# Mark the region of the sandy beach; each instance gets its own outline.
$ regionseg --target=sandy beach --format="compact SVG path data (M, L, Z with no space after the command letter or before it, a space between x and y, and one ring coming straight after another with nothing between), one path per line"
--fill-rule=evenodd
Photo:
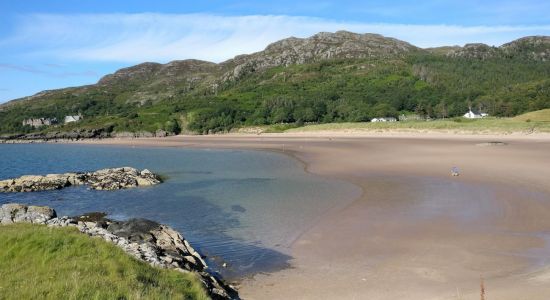
M243 299L480 299L480 285L482 276L487 299L550 299L550 169L550 135L464 135L413 133L381 133L319 132L313 133L203 136L180 136L155 139L109 139L82 143L169 147L254 149L284 152L304 162L308 172L331 178L346 180L362 188L363 194L346 207L328 212L292 244L292 268L271 274L260 274L241 283L239 291ZM460 169L460 176L452 177L449 172L454 165Z

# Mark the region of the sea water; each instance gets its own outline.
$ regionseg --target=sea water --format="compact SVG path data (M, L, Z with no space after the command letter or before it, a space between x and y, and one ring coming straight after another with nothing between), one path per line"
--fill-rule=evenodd
M205 255L212 268L227 278L235 279L261 272L273 271L290 265L289 246L296 237L329 210L349 203L357 193L357 187L341 181L325 179L305 172L303 166L299 161L278 153L251 151L100 146L57 144L0 144L0 180L22 176L83 171L92 171L103 168L129 166L141 169L146 168L167 178L163 184L151 187L112 191L102 191L90 190L85 187L71 187L60 190L26 193L0 193L0 204L15 202L32 205L45 205L54 208L60 216L66 215L71 216L89 212L106 212L109 218L120 220L137 217L148 218L173 227L180 232L198 250ZM224 262L228 267L222 269Z

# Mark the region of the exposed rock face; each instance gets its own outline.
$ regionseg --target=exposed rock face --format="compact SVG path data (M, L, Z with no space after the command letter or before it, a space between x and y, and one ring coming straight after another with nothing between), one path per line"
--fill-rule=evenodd
M143 105L148 102L155 102L159 100L173 97L183 89L186 92L202 87L210 88L221 72L221 66L215 63L198 60L191 59L187 60L178 60L170 62L166 64L146 63L119 70L113 74L107 75L100 79L97 85L102 88L107 88L122 85L125 87L129 84L142 87L145 81L148 87L147 89L140 88L139 92L134 94L130 101L139 103L139 105Z
M546 61L550 60L550 36L531 36L529 37L524 37L503 45L500 47L507 56L523 56L524 58L536 60L541 61Z
M205 74L214 72L219 68L217 64L210 62L192 59L187 60L176 60L166 64L152 63L149 62L126 68L121 69L112 74L107 75L100 79L98 84L103 85L133 81L139 81L148 80L154 78L166 78L166 82L180 81L178 79L185 79L185 81L191 82L196 81L197 77L202 78L201 74Z
M450 51L447 56L451 57L472 58L479 59L481 60L491 58L499 55L500 51L498 48L488 46L488 45L480 43L473 44L466 44L464 47Z
M127 221L114 221L102 218L101 214L94 214L97 218L89 218L90 214L74 218L64 217L56 218L56 212L52 209L47 207L27 206L14 203L2 205L0 209L0 224L24 223L43 224L54 227L65 227L70 226L75 227L81 232L94 237L98 237L116 245L129 254L156 267L173 269L183 272L192 272L196 273L213 299L238 299L238 295L235 289L207 272L208 267L202 258L179 233L168 226L144 219L131 219Z
M91 189L102 190L115 190L141 186L149 186L161 183L160 177L146 169L139 171L137 169L129 167L123 167L117 168L104 169L93 172L81 173L49 174L44 176L36 175L28 175L17 178L4 180L0 181L0 192L29 192L60 189L69 186L88 185Z
M322 60L338 58L361 58L376 57L383 58L394 57L420 49L408 43L395 39L389 38L376 34L358 34L345 31L339 31L335 33L323 32L308 38L302 39L293 37L276 42L270 45L263 51L249 55L238 56L231 60L222 63L222 65L232 66L232 70L228 72L224 75L223 80L236 80L249 73L263 70L271 67L280 66L286 66L294 64L303 64Z
M550 59L550 37L546 36L531 36L518 39L509 43L504 44L499 47L492 47L481 43L471 44L467 44L463 47L449 49L447 56L451 57L470 58L474 58L482 60L499 57L504 58L518 57L530 60L542 61L546 61Z

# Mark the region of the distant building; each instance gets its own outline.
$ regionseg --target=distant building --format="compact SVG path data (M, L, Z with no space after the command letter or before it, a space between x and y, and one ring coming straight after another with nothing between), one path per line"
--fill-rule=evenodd
M383 117L379 118L375 118L371 119L371 122L396 122L397 120L396 118L392 117Z
M490 116L486 113L476 113L474 112L470 109L468 112L463 115L463 117L470 119L484 118L485 117Z
M78 114L80 115L65 116L64 120L64 124L75 122L77 122L81 120L83 118L82 115Z
M399 121L417 121L424 120L426 119L417 114L410 114L404 115L406 114L402 114L398 116Z
M55 124L59 123L58 122L56 118L31 118L22 121L23 126L27 125L35 128L45 126L49 126Z

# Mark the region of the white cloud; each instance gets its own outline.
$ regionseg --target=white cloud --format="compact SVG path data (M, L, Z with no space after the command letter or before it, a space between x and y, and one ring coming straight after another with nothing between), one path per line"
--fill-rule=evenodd
M13 47L24 46L24 55L55 58L59 60L132 62L153 61L165 62L176 59L194 58L219 62L239 54L255 52L263 49L267 44L289 36L306 37L321 31L331 31L344 30L363 33L370 32L401 39L421 47L429 47L447 45L460 45L472 42L482 42L492 45L499 45L525 35L550 35L550 25L530 26L472 26L434 25L382 24L343 22L325 19L305 17L266 15L236 16L224 16L205 14L95 14L73 15L38 14L22 16L18 21L12 36L0 41L0 47Z

